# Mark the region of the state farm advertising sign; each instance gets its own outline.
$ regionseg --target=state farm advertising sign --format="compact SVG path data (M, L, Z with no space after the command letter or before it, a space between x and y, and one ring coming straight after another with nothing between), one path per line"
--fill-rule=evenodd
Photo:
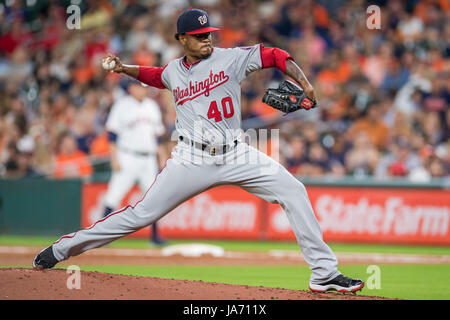
M419 244L435 244L450 245L450 192L442 190L420 189L336 187L307 186L308 194L326 241L398 243ZM290 224L280 205L270 204L235 186L221 186L206 191L183 203L158 221L159 229L162 236L170 238L215 239L244 239L295 240ZM106 183L91 183L83 185L83 199L82 226L87 228L103 216L103 197L106 191ZM138 188L133 188L123 200L122 206L135 204L143 197ZM136 237L148 237L150 228L144 228L130 236Z
M323 232L324 240L329 241L375 242L396 243L439 244L450 245L450 192L442 190L418 189L334 187L324 187L312 186L307 188L309 197ZM268 217L268 239L295 239L286 216L279 205L270 205Z

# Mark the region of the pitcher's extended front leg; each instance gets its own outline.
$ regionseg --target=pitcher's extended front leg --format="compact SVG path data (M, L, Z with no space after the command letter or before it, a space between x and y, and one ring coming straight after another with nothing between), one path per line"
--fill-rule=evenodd
M91 226L71 234L66 235L57 240L53 245L53 251L55 258L59 261L64 260L71 256L76 256L87 250L99 247L136 231L155 222L186 200L205 190L214 183L214 176L205 174L205 168L199 165L188 163L180 163L173 159L169 159L166 166L157 176L154 182L141 201L134 206L128 206L112 213L106 217L96 222Z

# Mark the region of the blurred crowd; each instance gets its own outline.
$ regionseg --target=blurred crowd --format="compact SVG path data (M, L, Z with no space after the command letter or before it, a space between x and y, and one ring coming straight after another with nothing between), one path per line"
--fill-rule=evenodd
M150 1L128 0L105 1L67 0L7 0L0 3L0 177L76 177L89 178L108 161L108 144L104 124L112 103L125 94L122 76L104 71L101 67L101 60L108 51L117 54L125 64L162 66L183 55L182 48L174 38L177 17L184 10L191 7L202 8L208 12L213 26L218 26L222 30L213 34L214 45L220 47L246 46L261 43L268 47L279 47L291 53L314 86L320 107L309 111L301 111L285 116L262 103L261 98L266 88L276 86L284 76L277 69L265 69L249 76L242 84L242 114L244 130L250 127L280 129L279 160L293 174L301 176L346 176L386 178L403 177L415 181L428 181L433 178L449 177L450 167L450 80L450 6L448 0L376 1L350 0L325 1L187 0ZM161 108L169 135L162 140L170 153L170 133L174 128L175 113L170 91L149 88L149 95ZM381 29L369 29L365 21L371 16L365 10L373 3L381 8ZM74 11L79 10L81 17L78 30L69 17Z

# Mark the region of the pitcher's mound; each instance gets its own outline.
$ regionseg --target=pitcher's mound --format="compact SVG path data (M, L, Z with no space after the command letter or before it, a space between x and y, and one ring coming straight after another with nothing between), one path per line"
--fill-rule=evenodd
M0 300L26 300L31 299L48 300L91 300L95 299L104 300L227 300L293 300L356 299L383 299L383 298L360 295L332 293L314 293L306 291L227 284L206 282L120 275L95 272L80 272L80 278L79 282L64 270L60 269L37 271L30 269L0 269L0 282L2 286L0 293ZM68 286L74 288L68 290Z

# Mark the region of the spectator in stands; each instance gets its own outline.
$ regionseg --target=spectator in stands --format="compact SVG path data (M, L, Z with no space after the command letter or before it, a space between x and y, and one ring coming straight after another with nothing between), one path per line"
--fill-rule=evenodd
M423 133L428 144L433 146L437 146L442 140L442 135L443 131L441 129L441 122L439 116L437 112L424 112L421 118L419 118L420 122L419 127Z
M380 157L380 154L374 144L365 132L359 132L354 140L352 148L346 153L345 160L345 167L348 173L355 176L365 176L372 175L374 173Z
M301 164L300 169L298 173L302 175L315 176L320 176L325 174L329 169L329 163L328 154L320 143L321 142L315 142L310 145L305 161Z
M442 160L438 157L433 155L428 159L427 160L425 165L431 177L436 178L441 178L447 176L449 173L449 169L450 169L447 164L447 167Z
M295 174L299 172L300 168L306 157L305 147L306 149L305 140L301 135L297 134L291 137L289 143L289 150L285 157L286 157L286 162L288 166L289 171Z
M346 170L344 166L345 156L350 148L351 148L351 144L347 140L344 135L338 132L332 132L332 133L325 135L324 139L323 139L325 147L327 147L327 149L329 160L330 174L334 176L340 177L346 175Z
M397 91L394 103L394 107L398 110L404 113L409 116L411 116L416 113L421 109L422 99L422 94L426 93L431 91L432 86L431 81L427 78L426 73L427 68L425 63L422 61L417 61L412 67L412 73L407 83L403 86Z
M442 112L446 111L449 107L450 103L450 99L449 80L450 71L448 72L444 72L437 74L433 82L433 86L431 88L431 92L424 93L423 98L423 107L428 111L437 111Z
M375 178L400 177L406 177L414 170L421 167L422 165L421 161L417 154L413 154L410 144L407 139L403 138L398 139L392 146L392 151L383 157L382 157L377 166L375 170Z
M396 91L403 87L407 82L409 78L409 71L401 65L401 64L396 58L392 58L389 62L387 72L383 79L381 84L380 89L388 92L392 91Z
M59 178L83 178L85 179L90 177L92 173L92 167L86 154L81 151L77 148L77 143L74 137L68 133L64 133L59 137L58 150L55 161L54 170L54 177Z
M369 106L365 116L356 121L349 129L348 134L349 139L352 140L360 134L364 132L370 140L377 148L382 149L386 147L387 140L389 132L388 128L384 123L382 119L381 108L380 102L375 102Z

